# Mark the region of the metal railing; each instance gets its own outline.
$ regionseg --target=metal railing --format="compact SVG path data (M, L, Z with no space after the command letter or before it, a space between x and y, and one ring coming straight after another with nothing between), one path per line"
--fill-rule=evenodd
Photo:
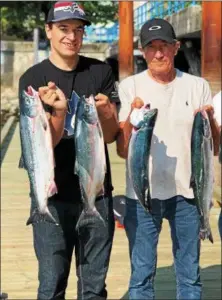
M103 25L97 26L99 25L95 26L92 25L87 28L86 29L86 35L84 38L84 43L101 43L103 42L108 43L112 43L112 42L117 40L119 35L119 26L118 22L115 23L108 26L101 26Z
M139 30L146 20L152 19L156 17L163 18L186 8L186 7L201 4L201 1L148 1L134 10L134 26L135 30Z
M201 4L201 1L148 1L142 5L138 7L134 11L134 29L139 30L144 23L148 20L156 17L163 18L174 13L176 13L186 8L186 7ZM84 38L84 43L100 43L104 42L107 43L111 43L118 40L119 34L119 27L118 22L116 22L110 26L100 26L96 25L96 26L92 25L86 28L86 35Z

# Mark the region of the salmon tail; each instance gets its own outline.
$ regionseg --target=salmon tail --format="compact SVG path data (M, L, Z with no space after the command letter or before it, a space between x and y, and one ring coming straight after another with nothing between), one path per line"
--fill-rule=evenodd
M47 193L48 197L54 196L53 195L57 193L58 193L57 187L55 181L53 180L50 185L48 191L48 195Z
M200 232L200 238L203 240L207 239L207 237L212 244L214 243L212 232L210 228L206 229L201 229Z
M38 209L35 209L32 214L29 218L26 223L27 226L31 224L38 223L44 221L51 223L57 226L59 225L58 223L52 215L49 210L47 206L44 214L41 214Z
M194 190L195 182L194 176L192 173L190 180L190 188L193 188Z
M145 192L145 201L146 207L151 214L152 211L151 200L150 189L148 188Z
M104 220L100 214L95 207L92 209L83 209L83 210L77 222L76 226L76 230L77 230L81 227L89 223L95 222L95 219L100 219L104 226L106 226L106 224Z
M23 169L21 168L27 169L25 165L23 156L21 155L18 166L18 168Z
M211 229L209 229L209 233L208 238L213 245L214 242L213 237Z

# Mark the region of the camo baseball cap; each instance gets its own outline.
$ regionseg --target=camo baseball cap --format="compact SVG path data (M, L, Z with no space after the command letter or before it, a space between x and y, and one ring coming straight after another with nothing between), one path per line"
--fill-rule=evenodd
M74 19L75 20L82 20L87 26L91 25L91 23L88 19L82 6L72 1L68 2L60 1L58 3L57 1L49 11L46 23L52 23L61 21L66 20Z

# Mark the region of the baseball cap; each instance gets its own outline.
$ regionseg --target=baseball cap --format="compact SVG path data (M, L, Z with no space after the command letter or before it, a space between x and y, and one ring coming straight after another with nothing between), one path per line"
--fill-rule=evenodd
M70 1L69 2L59 1L58 3L57 1L49 11L46 23L52 23L71 19L78 20L82 20L85 24L86 25L91 25L91 23L88 19L82 7L78 4L76 2Z
M157 40L158 39L171 43L175 42L176 38L175 32L171 24L167 21L163 19L157 18L149 20L142 26L140 33L140 39L142 48L143 48L149 43L153 40Z

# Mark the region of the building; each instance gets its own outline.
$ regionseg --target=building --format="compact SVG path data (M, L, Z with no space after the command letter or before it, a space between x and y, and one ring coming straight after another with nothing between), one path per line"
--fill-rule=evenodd
M202 8L201 1L134 1L134 73L138 73L146 68L146 64L139 49L139 31L142 25L146 20L158 17L167 19L174 27L178 38L181 42L181 48L175 59L175 65L181 70L195 75L200 76L201 72L201 63L200 59L201 51L201 16ZM111 61L114 66L115 64L115 70L118 69L118 36L109 47L109 51L107 51L107 61ZM119 77L117 73L115 77Z

